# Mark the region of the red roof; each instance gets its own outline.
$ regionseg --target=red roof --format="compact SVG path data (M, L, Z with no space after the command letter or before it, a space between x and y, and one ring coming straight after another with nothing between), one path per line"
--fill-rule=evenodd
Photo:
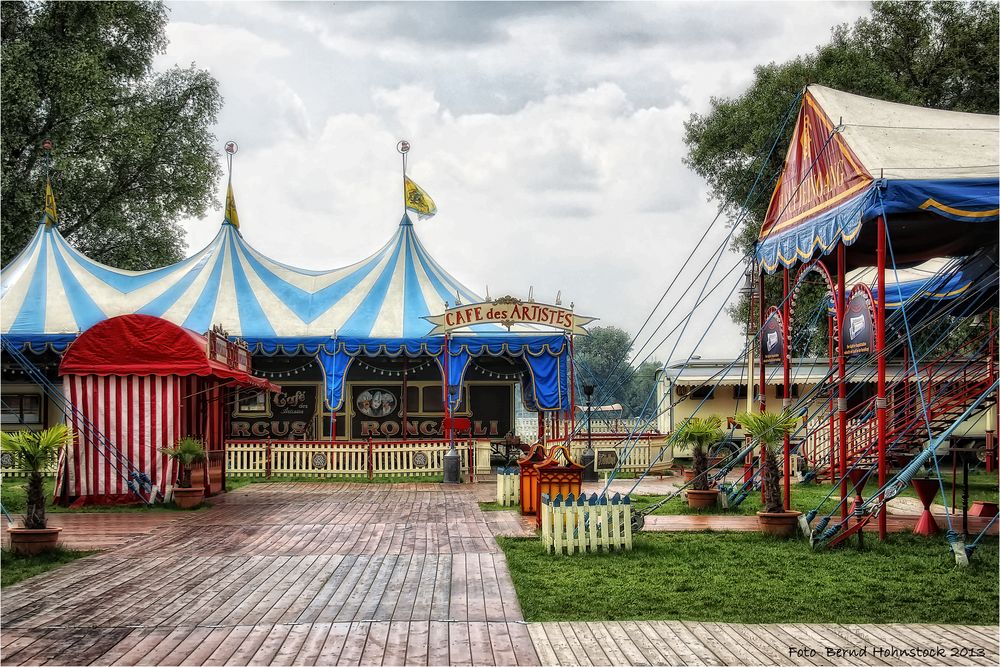
M139 314L130 314L104 320L85 331L70 345L63 357L59 370L60 375L100 375L211 376L245 385L280 392L279 386L208 358L208 342L206 337L160 318Z

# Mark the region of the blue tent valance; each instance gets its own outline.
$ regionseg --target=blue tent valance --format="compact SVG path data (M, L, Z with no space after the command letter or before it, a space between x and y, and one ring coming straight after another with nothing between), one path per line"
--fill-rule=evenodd
M1000 197L997 179L979 179L975 180L942 180L932 181L910 180L878 180L849 200L805 222L780 232L770 234L759 241L756 250L756 259L765 272L772 273L782 267L791 267L800 262L807 262L816 255L829 254L841 240L847 245L852 245L856 240L864 222L885 215L892 225L894 215L919 211L932 213L957 223L986 223L995 224L1000 217Z
M325 375L327 407L334 411L343 406L345 377L353 359L360 356L397 358L404 355L411 358L426 356L435 357L444 374L443 357L447 356L447 376L449 386L461 385L471 360L483 356L520 358L524 360L531 378L533 403L542 411L569 411L569 338L563 335L533 336L465 336L449 339L445 354L445 338L389 339L344 339L340 338L294 339L248 339L251 352L269 355L316 355Z

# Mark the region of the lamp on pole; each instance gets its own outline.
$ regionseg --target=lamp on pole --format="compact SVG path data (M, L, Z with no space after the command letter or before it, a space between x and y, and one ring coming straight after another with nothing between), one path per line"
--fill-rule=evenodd
M582 464L584 467L583 477L584 481L598 481L598 476L595 467L595 460L596 456L592 444L592 424L591 420L592 398L595 389L594 385L588 384L582 386L587 402L587 446L582 457Z
M448 424L447 428L449 437L449 449L444 456L443 464L444 472L444 483L449 484L458 484L460 481L460 459L455 444L454 429L451 416L452 408L455 404L460 387L454 385L448 386L448 404L446 412L448 415Z

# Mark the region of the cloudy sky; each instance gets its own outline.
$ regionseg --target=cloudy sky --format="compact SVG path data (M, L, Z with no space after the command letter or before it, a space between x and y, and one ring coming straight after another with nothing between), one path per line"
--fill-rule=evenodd
M868 3L691 2L687 3L240 3L171 2L170 45L157 67L195 63L218 78L226 102L215 131L220 143L237 140L234 182L243 235L253 245L278 260L308 268L330 268L355 262L379 249L392 234L402 215L399 138L411 141L408 173L436 199L439 215L417 224L418 234L439 263L475 292L525 297L533 285L535 300L574 302L578 312L636 332L715 213L703 181L683 166L683 122L694 112L706 111L710 97L738 94L751 82L753 66L806 53L828 38L832 27L867 13ZM712 333L696 352L705 357L733 354L741 347L739 329L723 314L711 325L724 293L697 309L673 356L687 354L706 328ZM221 210L186 223L190 251L205 245L217 232ZM690 310L693 291L665 325L674 328ZM738 259L728 254L719 259L715 280L722 278ZM654 356L664 362L674 349L675 335ZM716 247L727 231L719 224L706 245ZM681 291L675 287L664 303L673 304ZM693 264L711 261L706 249ZM739 278L726 280L725 293Z

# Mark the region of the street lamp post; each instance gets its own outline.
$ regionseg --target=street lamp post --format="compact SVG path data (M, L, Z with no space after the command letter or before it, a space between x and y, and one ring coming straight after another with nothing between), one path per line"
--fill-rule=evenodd
M592 424L591 420L592 398L595 387L590 384L584 384L583 389L587 402L587 446L582 457L582 464L584 467L583 477L584 481L598 481L598 476L595 467L595 460L596 456L592 444Z
M449 438L449 449L443 457L444 479L444 483L449 484L458 484L460 481L460 458L455 445L454 429L451 418L451 412L458 394L460 387L452 385L448 387L448 399L449 403L446 412L449 416L448 430Z

